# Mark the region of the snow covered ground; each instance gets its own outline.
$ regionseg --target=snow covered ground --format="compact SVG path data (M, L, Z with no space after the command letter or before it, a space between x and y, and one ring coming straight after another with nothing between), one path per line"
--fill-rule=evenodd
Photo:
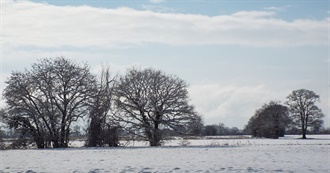
M165 146L153 148L145 147L145 143L137 142L131 143L130 147L116 148L81 148L33 150L10 150L0 151L0 172L52 172L56 173L73 172L79 173L84 172L96 173L100 172L123 173L132 173L139 172L143 173L152 172L171 172L175 173L188 172L256 172L307 172L330 173L330 135L322 136L307 136L313 139L304 140L296 139L300 136L290 136L276 140L266 139L216 139L192 140L184 141L180 139L175 140L165 143ZM79 145L79 141L71 144L74 145ZM186 143L189 146L179 146Z

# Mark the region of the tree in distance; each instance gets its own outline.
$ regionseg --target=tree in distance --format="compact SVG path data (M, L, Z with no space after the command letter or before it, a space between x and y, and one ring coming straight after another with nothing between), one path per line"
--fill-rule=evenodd
M230 135L241 135L242 133L242 131L236 127L234 127L230 128L225 126L226 125L220 122L219 124L208 125L204 126L203 131L203 135L207 136L211 136Z
M12 72L11 76L6 82L7 86L4 90L4 97L8 106L8 112L4 118L9 125L9 127L33 137L36 143L38 148L46 148L52 145L54 148L67 147L69 140L70 128L73 122L84 116L88 110L87 102L90 98L90 94L95 88L95 77L90 73L89 66L85 64L81 65L67 59L61 57L53 59L48 58L42 59L32 65L32 69L21 72Z
M322 112L315 104L315 103L320 101L320 99L319 95L318 95L312 91L304 89L298 89L300 90L295 90L287 97L287 101L285 102L288 106L289 108L290 114L293 120L293 125L301 128L302 136L303 139L306 139L306 134L309 127L320 127L324 124L322 119L325 115Z
M169 130L184 133L195 131L190 129L190 127L200 127L197 122L201 121L201 117L195 112L194 107L188 104L188 93L187 89L188 85L182 80L177 77L168 75L161 71L150 68L141 70L142 69L132 68L127 71L126 75L120 77L114 91L115 98L114 103L116 111L114 114L114 118L121 123L121 126L131 133L139 136L149 141L150 146L160 146L163 139L162 131Z
M252 133L253 138L254 137L260 137L271 138L276 139L284 135L285 128L289 125L291 121L289 117L288 107L282 105L277 102L273 101L269 102L271 103L265 104L260 108L261 109L256 110L255 114L250 119L246 127L245 128Z

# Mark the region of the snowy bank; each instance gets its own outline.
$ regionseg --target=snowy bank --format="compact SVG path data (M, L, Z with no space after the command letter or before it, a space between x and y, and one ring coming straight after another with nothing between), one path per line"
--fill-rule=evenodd
M217 141L218 143L227 141L228 145L204 145L211 141L197 140L190 140L192 146L178 146L179 140L168 142L168 146L155 148L147 147L104 148L80 148L32 150L10 150L0 151L1 162L0 165L0 172L52 172L56 173L67 172L88 172L92 173L101 172L109 172L113 173L120 172L124 173L139 172L143 173L152 172L255 172L314 172L325 173L330 172L330 141L329 135L308 140L297 139L294 137L288 137L277 140L265 139L245 139ZM234 145L235 143L240 142L240 145Z

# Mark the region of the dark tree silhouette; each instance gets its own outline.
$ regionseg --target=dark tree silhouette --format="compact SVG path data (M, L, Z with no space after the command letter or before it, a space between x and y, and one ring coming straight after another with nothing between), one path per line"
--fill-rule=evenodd
M61 57L53 59L42 59L37 63L33 64L31 70L26 70L23 72L12 72L11 77L6 82L7 86L4 90L4 94L8 107L8 116L5 117L10 127L18 130L22 130L30 134L34 139L38 148L44 148L48 147L52 144L56 148L69 146L68 145L71 124L87 114L87 102L90 97L90 93L95 89L95 81L94 76L90 74L89 66L85 64L81 65L67 59Z
M247 126L246 127L254 137L261 137L272 138L276 139L283 135L285 129L291 121L289 117L288 110L288 108L276 102L272 101L268 104L266 104L261 107L263 108L258 109L255 113L250 119Z
M162 134L162 130L172 130L179 132L186 130L191 123L199 120L200 119L199 115L194 111L194 107L188 104L189 99L187 89L188 85L182 80L177 77L168 75L161 71L152 69L151 68L142 70L134 68L129 70L125 76L120 77L115 89L115 105L117 112L113 115L122 125L126 130L142 137L148 140L151 146L160 146L163 138Z
M322 112L315 104L315 103L320 101L319 95L318 95L312 91L304 89L298 89L300 90L295 90L286 98L288 99L286 103L289 107L289 108L294 125L299 127L301 128L302 136L303 139L306 139L306 133L309 127L322 127L323 123L323 122L322 118L325 116Z
M218 126L216 125L207 125L205 127L204 126L203 135L208 136L215 136L219 135L218 130Z
M86 146L91 147L103 146L107 144L110 146L118 146L118 135L115 133L118 133L118 127L113 125L112 121L109 118L108 114L111 108L111 104L113 92L113 87L115 78L112 78L110 74L110 67L108 66L102 68L100 79L98 82L96 91L90 100L90 110L89 115L90 120L88 130Z

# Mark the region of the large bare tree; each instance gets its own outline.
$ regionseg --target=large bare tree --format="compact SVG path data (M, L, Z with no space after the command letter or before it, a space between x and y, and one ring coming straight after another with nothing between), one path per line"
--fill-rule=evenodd
M195 111L193 106L189 105L188 101L189 101L187 88L188 86L185 82L177 77L168 75L161 71L150 68L141 70L141 69L134 68L127 71L127 75L121 76L115 88L115 104L116 112L114 116L122 125L125 129L134 134L143 137L148 140L151 146L160 146L163 139L162 131L165 130L185 131L192 122L201 120L199 116Z
M315 103L320 101L320 97L315 92L308 90L304 89L300 89L298 90L294 90L287 98L286 104L290 107L289 108L291 115L292 116L294 125L295 125L301 128L302 134L302 138L306 140L306 134L309 127L316 126L322 126L323 122L322 118L325 116L322 112L315 104Z
M11 127L16 129L20 129L27 132L32 135L39 149L49 147L51 142L54 148L63 147L67 147L68 145L71 124L86 114L87 108L87 102L90 97L90 93L95 89L95 80L94 76L90 74L89 66L85 64L81 65L67 59L61 57L56 59L47 58L39 60L38 63L33 64L31 70L27 70L23 72L13 72L10 78L6 81L7 85L4 91L4 97L7 103L9 112L6 118Z

